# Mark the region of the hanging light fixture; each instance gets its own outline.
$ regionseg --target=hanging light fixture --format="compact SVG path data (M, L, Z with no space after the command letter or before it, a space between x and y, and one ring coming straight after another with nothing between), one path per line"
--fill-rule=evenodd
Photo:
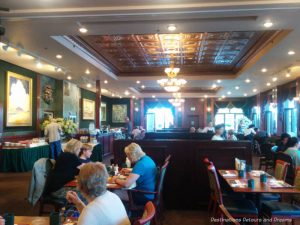
M186 80L182 79L177 79L176 77L180 70L180 68L176 68L172 66L170 67L164 69L166 70L164 70L167 75L168 78L167 79L163 79L156 81L168 92L178 92L182 86L184 86L187 82Z
M185 102L185 100L181 98L181 93L173 93L174 98L173 99L169 99L169 102L175 107L181 107L181 104Z

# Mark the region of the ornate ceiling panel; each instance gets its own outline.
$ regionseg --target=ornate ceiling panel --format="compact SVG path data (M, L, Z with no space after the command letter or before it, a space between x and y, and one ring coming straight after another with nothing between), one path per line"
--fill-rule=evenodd
M187 87L183 87L180 89L180 93L191 93L196 94L194 93L201 94L215 94L222 88L218 87L217 88L203 87L189 87L185 86ZM155 94L165 93L165 90L159 87L148 87L143 89L141 88L136 88L138 92L143 93L157 93Z
M230 74L235 75L251 59L257 54L255 53L279 33L276 31L243 31L233 32L215 32L168 34L154 34L114 35L92 35L76 37L71 37L98 57L118 76L145 76L162 75L164 68L169 66L171 63L181 68L180 74L185 75L196 75L220 73L221 74Z

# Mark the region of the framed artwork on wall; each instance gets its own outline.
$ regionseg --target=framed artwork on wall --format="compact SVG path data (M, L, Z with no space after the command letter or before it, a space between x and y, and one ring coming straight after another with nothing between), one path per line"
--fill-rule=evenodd
M125 119L127 115L127 105L125 104L113 104L112 107L112 122L115 123L125 123Z
M88 99L83 98L82 101L82 119L85 120L95 120L95 101Z
M104 122L108 119L106 119L107 115L107 111L105 110L107 110L106 103L102 102L101 103L100 118L102 122Z
M8 71L7 71L6 94L6 127L19 127L32 126L32 79L28 77L24 76Z

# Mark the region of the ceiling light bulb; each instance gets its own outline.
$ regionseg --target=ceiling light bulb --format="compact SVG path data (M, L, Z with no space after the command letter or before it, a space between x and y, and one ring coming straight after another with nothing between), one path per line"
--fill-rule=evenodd
M238 86L236 86L235 89L238 90L241 88Z
M146 87L143 85L140 87L143 89Z
M73 78L70 76L68 76L67 79L70 80Z
M217 86L218 85L214 84L213 83L212 88L216 88Z
M140 84L140 81L138 80L135 82L138 84Z
M38 68L42 68L43 67L42 63L38 60L36 62L36 67Z
M254 94L256 91L257 93L257 89L253 89Z
M114 95L116 94L112 93L112 97L116 96Z
M247 97L249 95L246 93L244 93L244 96Z
M88 30L86 30L88 29L84 27L80 27L79 30L81 33L87 33Z
M152 94L152 98L155 98L157 96L153 95Z
M229 91L226 93L229 95L231 95L231 92Z
M273 80L271 81L276 82L277 81L277 77L275 77L271 79Z
M92 85L89 83L87 85L88 88L91 88Z
M288 50L288 55L295 55L295 51L291 50L289 52Z
M62 55L58 54L56 56L57 59L62 59Z
M221 80L217 80L217 83L221 83L222 81Z
M261 71L262 72L264 73L268 71L267 70L266 68L262 68Z
M208 98L208 96L206 95L203 96L206 98Z
M269 86L272 84L268 82L266 85Z
M90 72L88 68L85 72L86 74L90 74Z
M57 72L61 72L63 70L59 67L56 67L55 70Z
M287 72L286 75L287 79L288 78L291 76L289 72Z
M107 84L109 82L106 80L104 80L104 83Z
M264 23L264 27L269 28L273 26L273 23L271 21L267 21Z
M171 23L168 27L168 30L171 31L175 31L177 29L176 25L172 24Z
M124 93L127 97L130 93L128 91L125 91Z
M134 99L135 97L133 94L132 98Z
M246 83L250 83L252 81L250 79L246 79L245 81Z
M224 95L222 95L222 99L226 98L226 96Z

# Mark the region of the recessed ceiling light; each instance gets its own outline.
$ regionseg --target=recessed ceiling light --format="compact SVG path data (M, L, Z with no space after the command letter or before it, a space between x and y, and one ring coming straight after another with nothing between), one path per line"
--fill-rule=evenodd
M104 83L107 84L109 82L106 80L104 80Z
M122 96L119 96L120 99L122 99Z
M140 84L140 81L138 80L135 82L138 84Z
M246 83L250 83L252 81L250 79L246 79L245 81Z
M168 30L171 31L175 31L177 29L176 25L172 24L168 25Z
M253 89L254 94L256 91L257 93L257 89Z
M229 91L228 90L227 95L231 95L231 92Z
M217 83L221 83L222 81L221 80L217 80Z
M222 99L226 98L226 96L224 95L222 95Z
M63 70L59 67L55 67L55 71L57 72L61 72Z
M114 95L116 94L112 93L112 97L116 96Z
M235 89L238 90L241 88L238 86L236 86Z
M91 74L90 73L89 69L86 69L85 73L87 74Z
M266 85L269 86L272 84L268 82Z
M126 90L124 93L127 97L130 93Z
M271 21L267 21L264 23L264 27L269 28L273 26L273 23Z
M88 88L91 88L92 85L89 83L86 85Z
M213 83L212 88L216 88L217 86L218 85L214 84Z
M206 95L203 96L206 98L208 98L208 96Z
M135 96L133 94L132 98L135 99Z
M291 76L290 72L287 72L286 75L287 79L288 78Z
M70 76L68 76L67 79L70 80L73 78Z
M88 30L86 30L88 29L84 27L80 27L79 30L81 33L87 33Z
M38 60L36 62L36 67L38 68L42 68L43 67L42 63Z
M271 81L276 82L277 81L277 77L275 77L271 79L273 80Z
M157 96L153 95L152 94L152 98L155 98Z
M244 96L247 97L249 95L246 93L244 93Z
M262 72L264 73L268 71L267 70L266 68L262 68L261 71Z
M57 59L62 59L62 55L58 54L56 56Z
M140 87L143 89L146 87L143 85Z
M288 55L295 55L295 51L291 50L289 52L288 50Z

